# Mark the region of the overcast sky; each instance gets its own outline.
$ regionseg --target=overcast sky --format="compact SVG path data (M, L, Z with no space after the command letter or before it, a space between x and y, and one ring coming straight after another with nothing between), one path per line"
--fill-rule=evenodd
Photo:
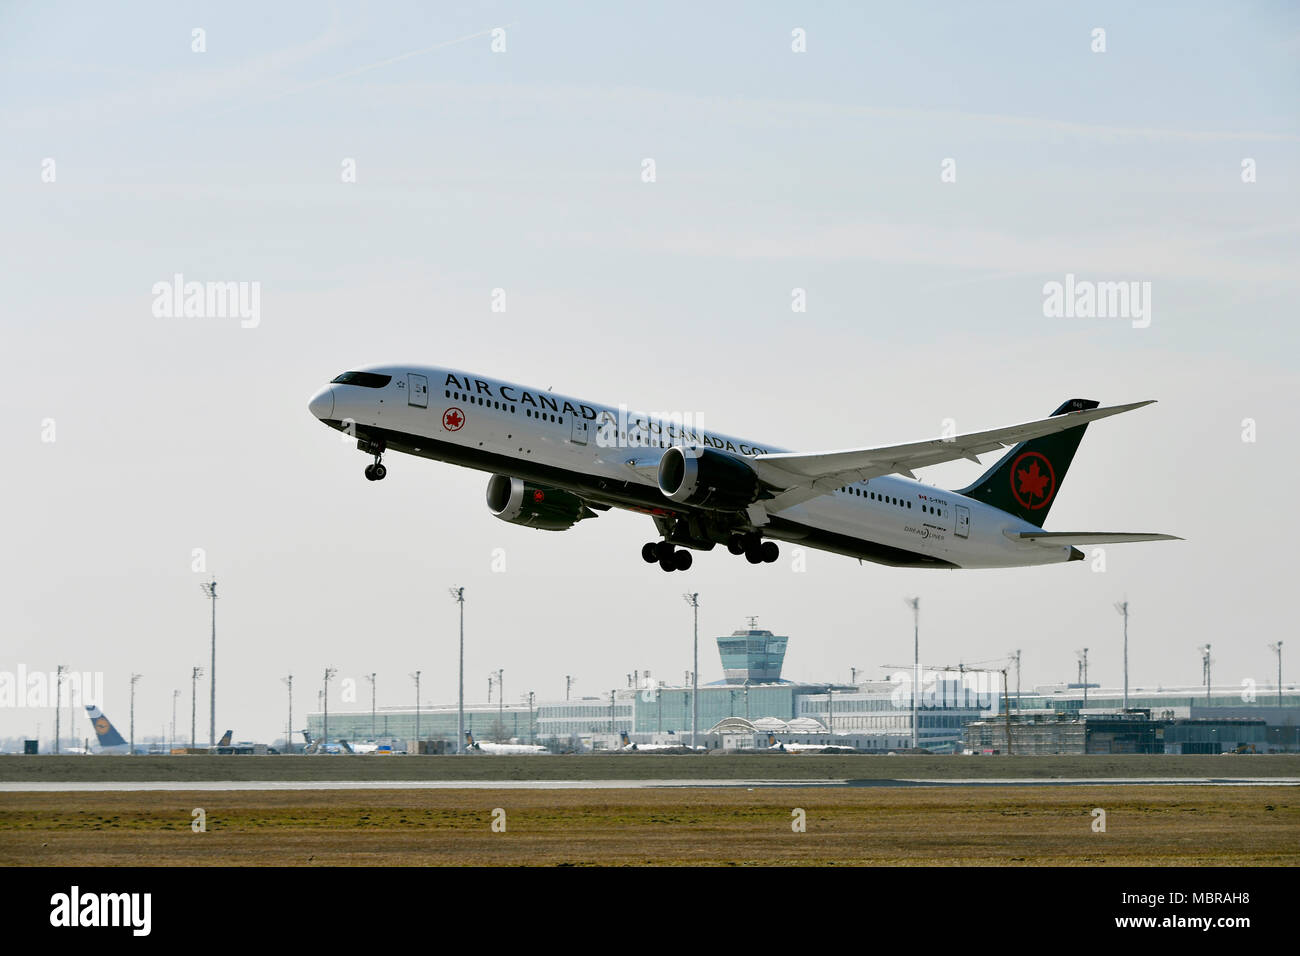
M1074 678L1076 650L1088 645L1093 680L1120 682L1121 627L1112 602L1131 600L1131 682L1138 687L1197 683L1202 642L1214 645L1215 684L1274 680L1270 641L1293 643L1300 192L1300 16L1290 4L826 4L808 12L786 4L282 4L162 2L121 5L0 4L0 267L4 294L0 426L5 447L0 669L104 671L107 713L125 732L129 674L138 671L136 737L161 732L193 665L208 663L208 607L192 564L198 548L220 583L217 724L242 739L271 740L284 731L284 674L296 675L298 714L311 707L325 666L352 680L377 671L380 705L412 703L417 668L427 704L456 698L456 610L446 588L466 586L468 696L484 699L488 670L504 667L507 695L604 692L635 668L678 682L690 664L689 589L701 592L701 679L722 676L712 639L750 616L790 639L785 676L821 680L911 659L910 595L921 595L924 662L988 661L1022 647L1025 686ZM1042 417L1069 397L1160 403L1090 428L1046 526L1054 530L1169 531L1187 542L1111 547L1102 572L1086 562L1015 571L897 570L816 552L757 568L718 549L671 576L639 558L650 520L614 511L558 535L506 525L484 507L485 474L390 454L384 483L363 480L364 457L307 413L308 396L340 371L371 362L444 364L614 405L689 412L714 430L805 451L935 437L949 418L964 432ZM260 283L259 321L155 316L153 286L180 272L188 280ZM1045 317L1043 285L1066 278L1150 283L1150 320ZM52 709L3 708L0 737L51 731ZM983 470L967 462L927 470L921 479L960 488ZM791 311L794 288L806 290L807 312Z

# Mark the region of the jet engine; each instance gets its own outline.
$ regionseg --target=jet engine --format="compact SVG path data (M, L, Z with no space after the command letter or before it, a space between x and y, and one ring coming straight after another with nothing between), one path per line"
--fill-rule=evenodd
M659 490L669 499L679 503L719 511L741 511L756 501L763 492L755 471L741 458L711 449L671 446L662 454L657 473Z
M579 497L568 492L534 484L523 480L502 475L493 475L488 482L486 496L487 505L493 515L508 523L545 530L559 531L569 529L580 520L596 516Z

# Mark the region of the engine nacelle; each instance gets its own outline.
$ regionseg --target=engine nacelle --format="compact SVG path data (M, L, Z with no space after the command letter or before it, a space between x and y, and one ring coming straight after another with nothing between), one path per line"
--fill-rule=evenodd
M671 446L662 455L658 469L658 485L661 493L675 502L718 511L741 511L758 500L762 491L757 475L747 462L738 457L711 449Z
M495 517L512 524L554 531L566 530L581 520L595 516L594 512L587 508L581 499L571 493L538 485L516 478L494 474L488 481L486 497L488 508Z

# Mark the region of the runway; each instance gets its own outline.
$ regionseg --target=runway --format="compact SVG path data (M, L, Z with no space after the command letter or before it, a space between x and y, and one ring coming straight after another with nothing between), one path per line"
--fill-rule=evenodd
M1089 786L1214 786L1219 787L1300 786L1300 779L1289 777L1219 777L1129 778L1065 778L1043 779L1008 778L778 779L662 779L520 780L299 780L183 781L118 781L56 782L48 781L0 782L0 793L122 792L422 790L634 790L663 789L878 788L955 788L1022 787L1043 788Z

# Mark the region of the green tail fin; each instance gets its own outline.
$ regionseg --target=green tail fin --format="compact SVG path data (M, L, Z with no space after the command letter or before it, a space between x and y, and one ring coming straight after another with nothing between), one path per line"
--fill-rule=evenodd
M955 492L988 504L1042 528L1086 428L1085 424L1055 434L1020 443L1014 447L983 476L973 484ZM1073 398L1061 405L1051 416L1098 407L1100 402Z

